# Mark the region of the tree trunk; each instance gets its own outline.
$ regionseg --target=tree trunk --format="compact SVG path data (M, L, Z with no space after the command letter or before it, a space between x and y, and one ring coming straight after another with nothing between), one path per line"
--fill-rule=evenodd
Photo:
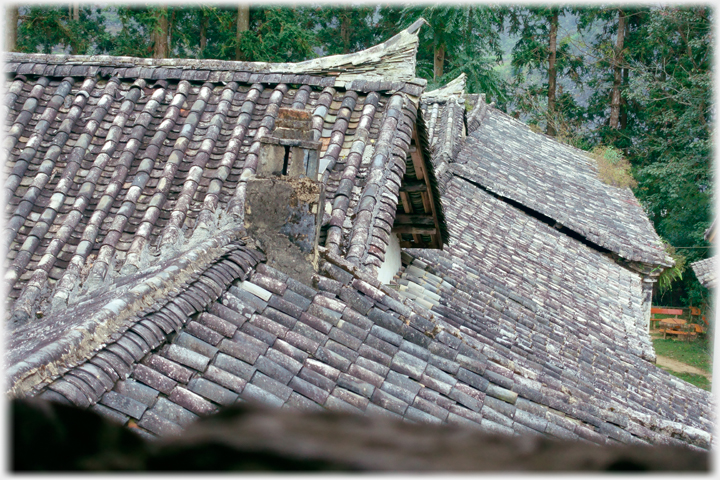
M621 97L622 74L623 52L624 40L626 28L625 26L626 22L625 14L622 10L618 10L618 28L617 39L615 48L613 61L614 67L614 73L613 86L611 100L611 109L609 126L613 129L618 129L619 124Z
M18 13L18 5L7 5L5 11L6 22L5 37L5 50L9 52L17 50L17 35Z
M557 35L559 20L558 8L553 8L550 20L549 45L548 88L548 112L546 133L551 136L556 136L557 132L555 127L556 115L556 93L557 71L556 65L557 45Z
M434 58L434 81L438 81L442 77L443 73L445 57L445 44L441 44L435 47Z
M70 54L82 54L80 47L80 39L78 36L73 34L68 41L70 49ZM71 21L79 23L79 18L80 6L79 2L74 2L69 6L70 13L70 17Z
M345 6L341 14L341 25L340 32L341 38L343 45L343 53L345 54L350 53L350 21L349 14L350 16L349 8L351 7Z
M167 31L167 56L170 57L172 53L172 33L176 12L177 11L173 8L168 22Z
M620 130L627 130L628 112L628 107L626 99L621 97L620 122ZM624 67L623 72L623 85L627 86L629 79L629 69Z
M238 6L237 26L236 41L236 45L235 60L241 60L240 41L242 33L249 30L249 4L242 4Z
M153 45L153 58L167 58L168 54L168 9L167 5L163 5L155 11L156 25L155 25L152 33Z
M201 17L200 22L200 38L199 42L200 50L200 56L204 58L203 52L207 45L207 29L209 22L209 18L201 9L200 14Z

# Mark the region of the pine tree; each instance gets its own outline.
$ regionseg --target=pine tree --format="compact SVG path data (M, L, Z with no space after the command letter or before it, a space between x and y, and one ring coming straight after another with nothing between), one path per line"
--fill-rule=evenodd
M536 125L545 124L545 130L548 135L554 136L573 129L566 124L578 109L572 96L563 92L558 84L559 77L576 81L582 68L582 59L572 53L569 34L560 34L559 29L560 18L571 11L569 7L553 6L548 8L530 7L520 7L510 8L508 16L510 34L520 36L513 49L511 63L514 69L513 87L516 93L516 100L512 107L529 116L529 121ZM542 83L532 80L536 76L540 78Z
M506 96L505 86L494 68L503 60L499 37L502 26L504 10L496 7L469 4L464 6L452 6L436 5L425 7L417 7L413 6L404 8L399 18L404 27L421 17L425 18L431 26L420 28L420 45L418 55L418 75L429 80L429 89L441 86L463 73L467 75L467 93L485 93L489 99L504 101Z

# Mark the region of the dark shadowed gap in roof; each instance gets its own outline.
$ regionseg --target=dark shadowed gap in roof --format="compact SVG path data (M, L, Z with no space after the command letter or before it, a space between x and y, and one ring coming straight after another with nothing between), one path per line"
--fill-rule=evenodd
M610 250L590 241L578 233L560 224L555 220L518 202L493 192L480 184L455 173L454 176L465 181L482 190L495 198L508 204L522 211L528 215L554 228L565 235L576 240L585 245L603 254L613 254Z

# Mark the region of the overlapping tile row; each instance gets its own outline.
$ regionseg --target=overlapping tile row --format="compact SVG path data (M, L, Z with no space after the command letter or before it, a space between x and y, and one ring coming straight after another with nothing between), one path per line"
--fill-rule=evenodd
M466 134L466 105L471 98L477 97L477 95L465 95L466 78L465 73L461 75L443 87L423 94L421 98L421 109L426 128L428 143L431 153L431 158L440 193L444 194L446 185L452 174L449 165L456 160Z
M711 400L707 392L681 381L641 358L654 355L643 331L633 321L639 308L639 278L576 241L568 238L476 188L462 189L462 179L453 179L444 200L451 231L451 243L442 252L431 250L410 250L403 263L411 263L398 278L399 293L451 321L466 335L474 334L505 358L505 364L526 366L516 371L508 387L522 397L561 412L569 418L590 422L592 432L602 432L594 417L610 419L615 411L627 415L626 420L610 421L626 431L651 443L662 442L666 421L676 437L700 445L707 445L711 424Z
M460 96L453 96L441 101L435 98L423 99L421 105L423 117L427 125L428 140L430 144L431 155L435 175L438 180L438 188L441 193L445 194L446 184L452 176L450 168L450 163L454 162L460 150L465 134L465 106Z
M452 169L458 174L475 181L494 193L518 202L552 219L598 245L614 252L624 259L649 265L670 266L673 260L664 252L662 244L641 206L630 190L607 185L598 178L597 167L587 153L560 143L549 137L534 132L526 125L492 107L483 112L481 124L469 133Z
M143 253L168 251L201 224L206 229L216 211L229 209L243 215L244 176L254 172L261 136L271 134L278 107L300 106L313 113L313 124L323 159L335 166L328 180L329 204L335 197L348 199L348 215L358 222L340 222L345 228L345 252L352 243L361 264L380 264L394 217L394 208L382 208L397 196L417 103L402 92L389 97L382 91L366 94L350 90L300 85L211 81L176 79L145 79L128 67L126 71L83 70L74 77L38 76L32 73L17 75L9 80L6 150L9 154L5 167L8 222L4 238L9 247L6 279L11 303L23 296L24 303L48 302L57 305L67 304L73 291L87 292L103 282L109 271L136 272ZM356 210L361 198L371 197L377 192L378 205L363 204L362 215ZM35 65L52 61L53 57L39 55ZM381 133L397 121L391 132ZM341 175L346 181L338 192ZM56 69L63 65L46 63Z
M427 261L408 255L403 261L410 262L398 278L400 294L442 316L460 330L465 337L473 337L487 346L482 352L505 369L493 366L486 378L517 394L514 421L522 424L514 429L522 434L527 432L522 425L537 428L544 424L545 431L567 439L584 439L601 443L641 443L682 445L686 443L708 449L711 442L712 405L708 405L709 394L681 381L658 368L622 351L599 353L588 346L571 353L565 348L562 367L548 358L558 351L557 332L543 327L550 323L543 313L515 304L519 298L500 284L468 268L461 278L441 267L429 266ZM511 335L518 336L511 347L498 340ZM531 343L536 355L528 355L526 346Z
M7 352L5 356L8 393L15 396L30 395L58 375L82 363L137 323L137 319L181 300L174 300L180 292L190 291L211 288L211 292L200 293L200 298L217 291L216 298L231 280L243 276L242 271L236 271L233 276L217 285L198 286L198 276L205 275L218 281L218 277L208 270L222 268L214 264L241 258L247 263L245 270L265 257L257 251L243 247L245 242L232 223L227 229L218 228L211 238L196 238L179 253L154 265L144 264L142 270L135 274L110 277L90 295L83 296L62 308L37 311L16 304L15 308L34 318L29 322L14 326L6 344Z
M135 413L145 409L137 403L138 395L147 394L149 389L138 386L127 376L133 372L139 376L143 370L139 362L153 351L167 344L168 340L185 327L189 318L195 314L204 311L220 297L233 281L244 279L256 263L265 259L260 252L242 247L240 243L235 242L228 245L222 254L207 268L196 273L188 284L181 288L181 293L171 298L166 298L159 307L153 306L146 308L120 328L115 330L108 341L82 362L62 372L49 382L37 385L32 389L40 398L72 404L86 408L90 407L103 413L115 410L115 419L121 412L139 420ZM117 295L117 288L109 291Z
M457 322L455 317L435 307L431 310L407 300L341 258L328 255L313 289L261 263L245 282L236 282L200 314L186 308L187 320L166 343L136 352L132 368L111 382L97 370L108 362L88 362L82 374L76 369L51 386L40 397L83 405L151 436L178 433L197 416L211 414L223 406L248 400L270 406L306 410L332 409L367 415L384 415L413 422L464 424L490 432L517 435L543 435L587 441L602 445L616 442L691 443L707 448L708 434L685 427L675 433L681 440L632 423L618 402L616 412L599 409L590 402L572 407L558 380L535 363L493 342L492 338ZM578 398L585 398L582 391L571 386L564 388ZM659 422L666 430L677 425ZM129 353L120 349L115 356Z
M704 286L709 289L714 289L716 286L716 266L717 264L716 257L711 257L691 264L694 272L698 280Z

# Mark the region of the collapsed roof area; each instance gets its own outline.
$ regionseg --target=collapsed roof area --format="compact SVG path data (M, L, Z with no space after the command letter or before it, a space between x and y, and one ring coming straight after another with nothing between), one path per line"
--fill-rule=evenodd
M710 394L657 369L646 325L654 271L672 264L630 190L603 185L587 155L536 133L474 96L465 95L463 78L431 93L415 75L418 22L388 41L363 52L291 64L11 54L7 55L6 152L8 327L7 372L10 396L33 396L90 408L147 436L179 432L195 418L241 400L300 409L336 409L421 422L467 424L493 433L545 435L597 443L675 444L708 449L712 441ZM395 260L394 280L384 285L378 273Z

